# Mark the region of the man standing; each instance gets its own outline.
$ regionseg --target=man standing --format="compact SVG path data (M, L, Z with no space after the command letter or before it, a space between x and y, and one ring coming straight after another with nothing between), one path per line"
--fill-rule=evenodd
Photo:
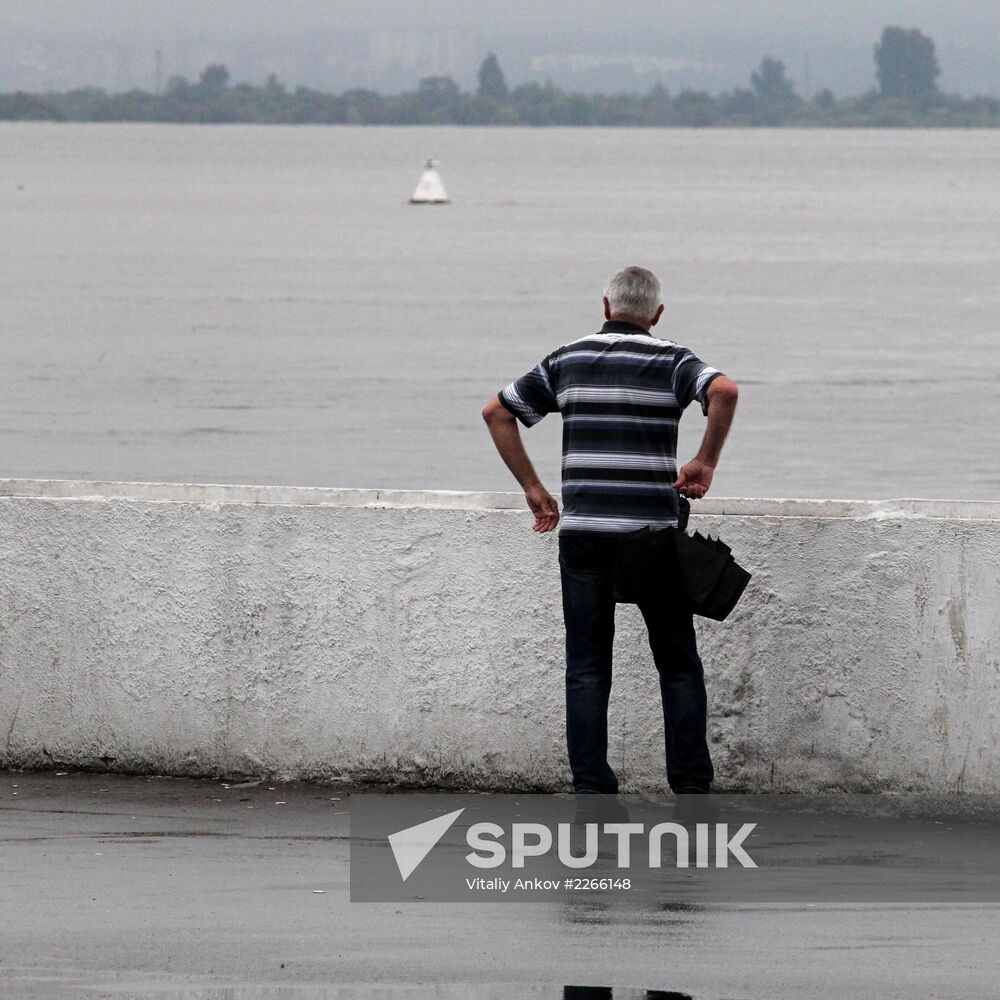
M612 585L615 550L623 536L642 527L664 528L678 524L679 495L701 499L709 489L734 414L738 392L735 383L682 346L649 333L663 314L660 285L651 271L630 266L612 277L603 298L606 321L601 331L559 347L488 402L482 413L499 453L524 490L538 532L552 531L560 521L558 504L541 483L521 442L517 420L529 428L550 412L562 413L562 518L558 541L566 642L566 697L568 754L576 793L617 794L618 781L608 762L607 712L611 687L615 605ZM707 699L691 612L640 603L661 685L668 784L675 793L707 793L714 774L706 737ZM677 426L683 409L697 399L708 419L698 456L676 471Z

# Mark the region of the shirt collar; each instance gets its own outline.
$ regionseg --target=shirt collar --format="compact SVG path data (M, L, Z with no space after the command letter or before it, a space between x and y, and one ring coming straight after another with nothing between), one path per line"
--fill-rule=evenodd
M649 331L635 324L626 321L616 320L608 320L603 325L601 333L640 334L648 336L653 336Z

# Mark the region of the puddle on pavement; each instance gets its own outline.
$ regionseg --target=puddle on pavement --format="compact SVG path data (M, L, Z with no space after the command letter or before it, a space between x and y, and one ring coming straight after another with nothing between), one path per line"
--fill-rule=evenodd
M489 985L467 984L413 986L387 985L326 987L307 984L278 987L249 986L170 989L150 988L106 982L75 986L75 998L94 997L127 1000L700 1000L685 992L657 989L578 985L549 985L515 984ZM61 984L37 984L43 991L24 994L31 997L62 997Z

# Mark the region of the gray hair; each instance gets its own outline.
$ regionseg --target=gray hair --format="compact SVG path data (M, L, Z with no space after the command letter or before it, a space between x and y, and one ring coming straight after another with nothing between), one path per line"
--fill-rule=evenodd
M657 278L647 269L636 266L629 266L615 274L609 281L604 296L608 299L611 315L624 315L649 320L653 317L661 303L661 287Z

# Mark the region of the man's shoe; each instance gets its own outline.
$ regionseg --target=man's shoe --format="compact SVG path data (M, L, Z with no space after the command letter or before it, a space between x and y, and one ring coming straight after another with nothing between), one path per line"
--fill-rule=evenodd
M579 793L575 795L576 803L576 812L574 822L578 824L595 823L624 823L629 821L629 813L627 807L614 794Z
M720 810L717 800L705 790L696 791L675 793L673 812L673 819L683 825L702 823L714 823L718 821L720 814Z

